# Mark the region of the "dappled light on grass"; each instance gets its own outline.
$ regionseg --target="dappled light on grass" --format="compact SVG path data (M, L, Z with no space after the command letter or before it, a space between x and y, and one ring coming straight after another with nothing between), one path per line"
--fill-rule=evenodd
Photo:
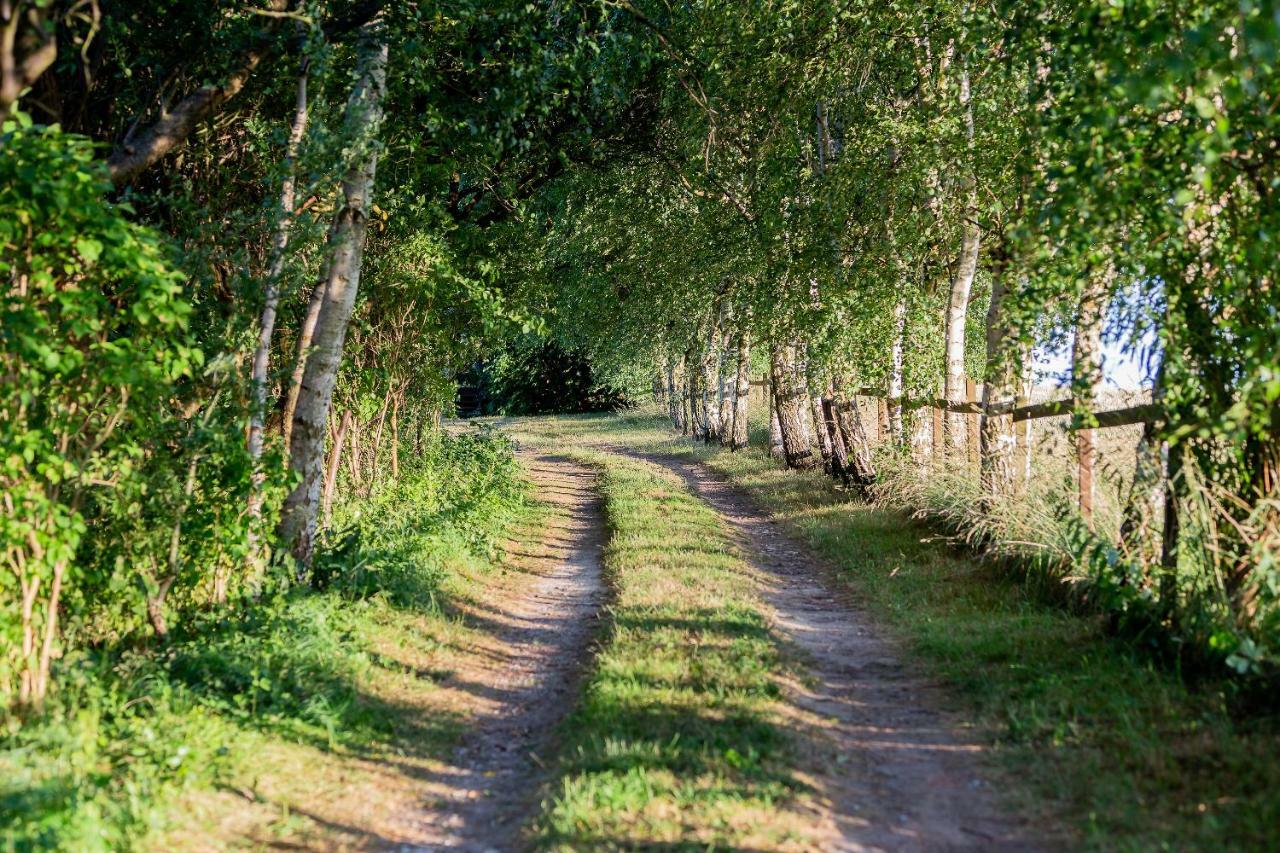
M474 577L490 569L504 531L530 513L519 471L503 441L471 439L433 441L420 457L406 461L402 478L364 499L355 496L336 508L343 530L318 557L317 589L298 586L277 593L269 588L254 602L178 624L167 644L103 646L58 662L63 685L42 718L5 729L0 765L0 838L21 848L132 848L149 839L162 847L182 848L227 833L317 844L329 837L323 821L299 816L298 804L339 817L355 808L347 794L358 789L376 801L359 807L367 814L395 808L414 777L455 739L466 717L459 709L432 706L429 699L471 630L444 613L451 598L468 593ZM389 760L401 769L374 776L362 760ZM332 837L356 838L355 830Z
M1166 841L1197 848L1222 844L1264 848L1280 823L1280 739L1273 721L1262 718L1232 720L1229 686L1214 681L1190 688L1141 646L1108 636L1101 618L1062 607L1063 596L1027 582L1006 565L979 562L950 539L893 509L859 503L820 474L790 472L756 448L734 454L671 436L658 419L633 416L629 419L563 419L558 426L562 439L601 446L616 445L699 460L745 491L763 510L833 563L857 597L888 622L934 673L961 689L976 713L976 722L998 746L1011 796L1030 810L1049 806L1072 822L1092 846L1150 848Z
M567 723L558 780L549 787L549 808L537 826L538 845L554 849L662 845L797 849L803 845L807 827L785 808L801 794L803 785L790 768L791 737L782 725L777 700L784 662L753 590L750 576L709 508L692 497L677 480L642 464L594 454L587 457L604 468L603 485L610 536L605 569L614 593L608 630L578 709Z

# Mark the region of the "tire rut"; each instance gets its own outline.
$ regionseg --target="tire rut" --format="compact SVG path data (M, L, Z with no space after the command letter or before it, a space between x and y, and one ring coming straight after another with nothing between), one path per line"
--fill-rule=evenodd
M1007 812L982 770L983 745L977 734L945 711L945 692L905 663L905 655L878 630L872 618L851 600L851 593L826 563L777 529L777 524L728 483L699 464L612 446L610 451L660 466L680 476L693 493L710 505L723 519L762 579L763 597L773 613L775 627L800 653L808 679L787 685L788 701L799 711L792 723L804 734L811 764L804 776L822 793L814 815L827 837L823 850L1047 850L1063 846Z
M537 795L546 773L542 759L553 751L556 728L572 707L580 678L590 660L590 647L600 623L598 616L606 595L600 569L605 529L593 470L559 456L529 453L520 455L534 482L540 499L558 507L543 541L550 555L524 556L524 560L551 560L528 589L513 601L487 602L483 618L493 626L493 640L501 653L443 683L442 687L463 690L472 696L477 719L457 745L450 766L430 780L430 799L411 820L414 843L397 847L401 850L509 850L521 847L521 832L537 807Z

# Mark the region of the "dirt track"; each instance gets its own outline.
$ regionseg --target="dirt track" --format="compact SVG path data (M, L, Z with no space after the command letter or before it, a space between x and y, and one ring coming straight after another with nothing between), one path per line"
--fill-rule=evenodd
M597 614L605 599L600 566L603 530L594 471L560 457L528 454L522 458L535 484L538 498L555 506L543 543L546 553L512 555L521 569L541 575L527 593L511 601L492 602L483 617L492 623L496 653L479 658L478 666L455 674L444 687L464 690L473 696L478 718L454 751L452 765L430 782L431 799L412 820L415 843L400 849L510 850L518 846L520 831L538 804L535 799L557 726L572 706L578 680L589 659L589 647L599 625Z
M903 651L885 637L825 564L783 533L745 497L699 464L612 447L608 450L670 469L719 514L756 571L779 638L795 649L805 675L785 686L789 726L801 734L804 781L820 793L807 806L823 850L1034 850L1058 847L1003 810L984 775L980 739L946 711L946 695L910 666ZM594 473L560 456L525 455L540 497L560 507L546 540L553 565L534 569L541 577L515 601L493 603L495 649L480 667L455 675L455 685L477 696L477 721L455 751L452 767L431 782L432 800L413 818L413 849L511 850L520 847L521 831L536 812L535 798L558 723L573 705L578 679L589 663L591 642L605 594L600 572L603 529Z
M689 488L719 513L761 576L764 597L773 612L775 629L799 650L810 678L788 687L789 699L798 712L793 723L805 733L810 755L809 780L824 794L815 819L821 823L829 850L1036 850L1053 848L1034 828L1003 811L983 775L980 744L972 732L942 710L947 703L939 688L913 670L898 647L882 635L822 562L784 534L746 498L699 464L612 448L628 456L657 464L679 475Z

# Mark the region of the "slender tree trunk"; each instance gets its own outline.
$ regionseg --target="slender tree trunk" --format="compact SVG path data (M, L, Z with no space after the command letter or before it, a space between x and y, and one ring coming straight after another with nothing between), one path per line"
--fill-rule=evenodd
M291 454L293 423L313 336L322 310L328 280L329 264L327 259L323 266L321 275L312 290L305 315L299 329L294 364L285 394L285 402L282 415L282 435L286 453ZM330 245L336 233L331 226L325 245Z
M796 368L795 345L774 343L771 349L771 366L774 401L783 452L788 468L805 469L814 467L818 462L812 450L806 411L808 407L807 396L798 376Z
M377 483L380 474L381 445L387 418L394 393L393 386L389 383L378 417L371 454L370 486Z
M739 450L747 447L749 439L748 411L750 392L750 338L745 326L738 336L737 345L737 368L735 386L735 399L733 411L733 431L731 445L732 450Z
M1020 462L1022 481L1021 489L1024 493L1029 489L1033 471L1035 431L1034 420L1028 419L1021 422L1020 430L1015 424L1015 434L1022 456ZM1023 369L1021 381L1021 393L1016 402L1017 408L1032 404L1034 392L1034 364L1031 351L1028 346L1022 351Z
M696 437L696 407L694 395L694 376L696 372L692 359L692 348L688 348L683 362L684 370L682 389L682 434Z
M694 441L705 439L705 411L702 398L701 385L703 374L701 353L688 376L690 407L690 435Z
M717 440L719 433L719 407L715 397L719 385L716 354L721 319L723 312L723 304L713 308L705 346L701 360L701 404L703 412L703 427L701 438L708 443Z
M391 415L391 469L393 481L399 481L399 449L400 445L399 426L399 412L403 389L398 389L394 398Z
M765 390L765 394L770 416L770 428L769 451L771 458L784 459L785 455L780 422L778 414L776 388L770 375L767 381L767 386Z
M352 413L349 409L344 411L339 426L331 437L329 457L326 468L323 489L323 512L324 524L326 528L330 527L332 522L332 503L336 488L336 484L347 433L351 425Z
M667 385L667 406L669 418L674 429L678 431L682 429L681 416L681 404L680 397L677 387L677 374L678 370L677 363L674 359L668 359L666 379Z
M945 374L944 397L950 403L962 403L966 401L965 348L965 334L968 308L973 284L977 269L980 247L980 231L977 221L977 195L976 180L971 165L966 168L965 182L966 204L961 229L961 247L955 274L951 281L945 328ZM948 412L946 418L948 448L962 459L966 444L966 416L961 413ZM960 87L960 102L964 117L968 147L972 149L974 137L974 119L969 76L966 70L961 72Z
M732 448L734 437L734 416L736 400L736 383L737 369L735 356L737 352L731 352L732 335L727 327L723 332L720 349L719 387L718 392L720 433L719 438L721 446Z
M893 314L894 333L891 349L891 368L888 391L888 408L889 432L895 444L901 445L905 443L903 398L904 390L904 342L907 307L905 300L900 299L895 304Z
M1092 530L1094 526L1093 514L1095 493L1094 474L1096 457L1095 436L1091 413L1094 409L1102 381L1102 374L1100 358L1102 329L1106 306L1106 298L1110 276L1101 276L1087 286L1080 302L1073 346L1072 388L1077 419L1084 419L1084 424L1076 431L1078 506L1081 516Z
M799 398L799 416L801 420L803 433L807 438L811 447L816 447L818 454L814 461L814 465L825 464L825 459L822 458L817 428L813 415L813 401L809 391L807 347L804 343L794 345L794 386Z
M1011 496L1015 487L1014 456L1015 444L1012 413L1016 394L1017 367L1015 363L1016 343L1009 333L1004 303L1007 293L1006 276L998 266L992 269L992 296L986 320L986 351L987 373L982 396L983 410L980 427L980 474L984 493L990 498Z
M357 416L353 413L347 435L349 445L348 462L349 475L352 483L353 492L358 494L363 492L364 480L361 461L360 422Z
M164 612L164 608L168 593L178 578L181 565L181 545L182 523L190 501L196 488L199 456L193 453L187 469L180 503L175 512L170 531L170 538L167 559L166 574L158 579L156 593L147 596L146 607L155 635L162 640L167 637L169 631Z
M346 333L358 291L366 231L377 166L377 148L370 144L343 181L343 202L335 216L335 232L329 244L330 264L322 308L316 325L313 350L307 359L293 422L290 467L300 475L300 482L286 499L279 533L301 565L309 566L312 559L323 471L325 425L341 360ZM376 139L381 120L387 61L387 46L381 16L377 16L362 28L357 65L357 81L348 102L345 124L351 139Z
M1167 467L1163 514L1163 532L1161 546L1159 593L1160 606L1170 621L1176 625L1179 612L1179 585L1177 576L1179 561L1179 550L1181 527L1180 506L1187 492L1184 470L1184 447L1171 444L1167 452Z
M307 90L308 76L307 63L304 59L297 83L294 115L285 152L284 173L280 191L278 220L272 242L271 253L264 284L264 301L259 326L259 335L252 366L252 401L248 439L249 454L255 465L261 455L265 420L269 361L279 300L279 280L283 271L293 220L296 192L295 162L306 128L308 117ZM262 472L255 472L249 504L250 517L256 520L260 514Z

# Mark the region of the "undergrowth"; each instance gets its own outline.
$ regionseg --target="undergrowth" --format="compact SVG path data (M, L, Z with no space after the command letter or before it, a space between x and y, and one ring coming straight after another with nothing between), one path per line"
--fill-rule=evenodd
M400 478L366 496L348 494L336 511L340 532L325 537L311 587L271 583L259 598L212 616L195 613L178 625L167 643L130 641L98 646L58 661L58 690L38 717L4 719L0 737L0 845L6 849L106 850L135 847L164 824L180 792L224 786L254 759L249 750L264 738L306 743L331 751L367 750L389 741L396 728L398 709L376 700L366 688L375 663L374 636L401 611L423 612L436 608L441 583L456 565L489 559L501 535L524 503L524 486L508 442L497 436L440 437L430 440L421 455L407 459Z

